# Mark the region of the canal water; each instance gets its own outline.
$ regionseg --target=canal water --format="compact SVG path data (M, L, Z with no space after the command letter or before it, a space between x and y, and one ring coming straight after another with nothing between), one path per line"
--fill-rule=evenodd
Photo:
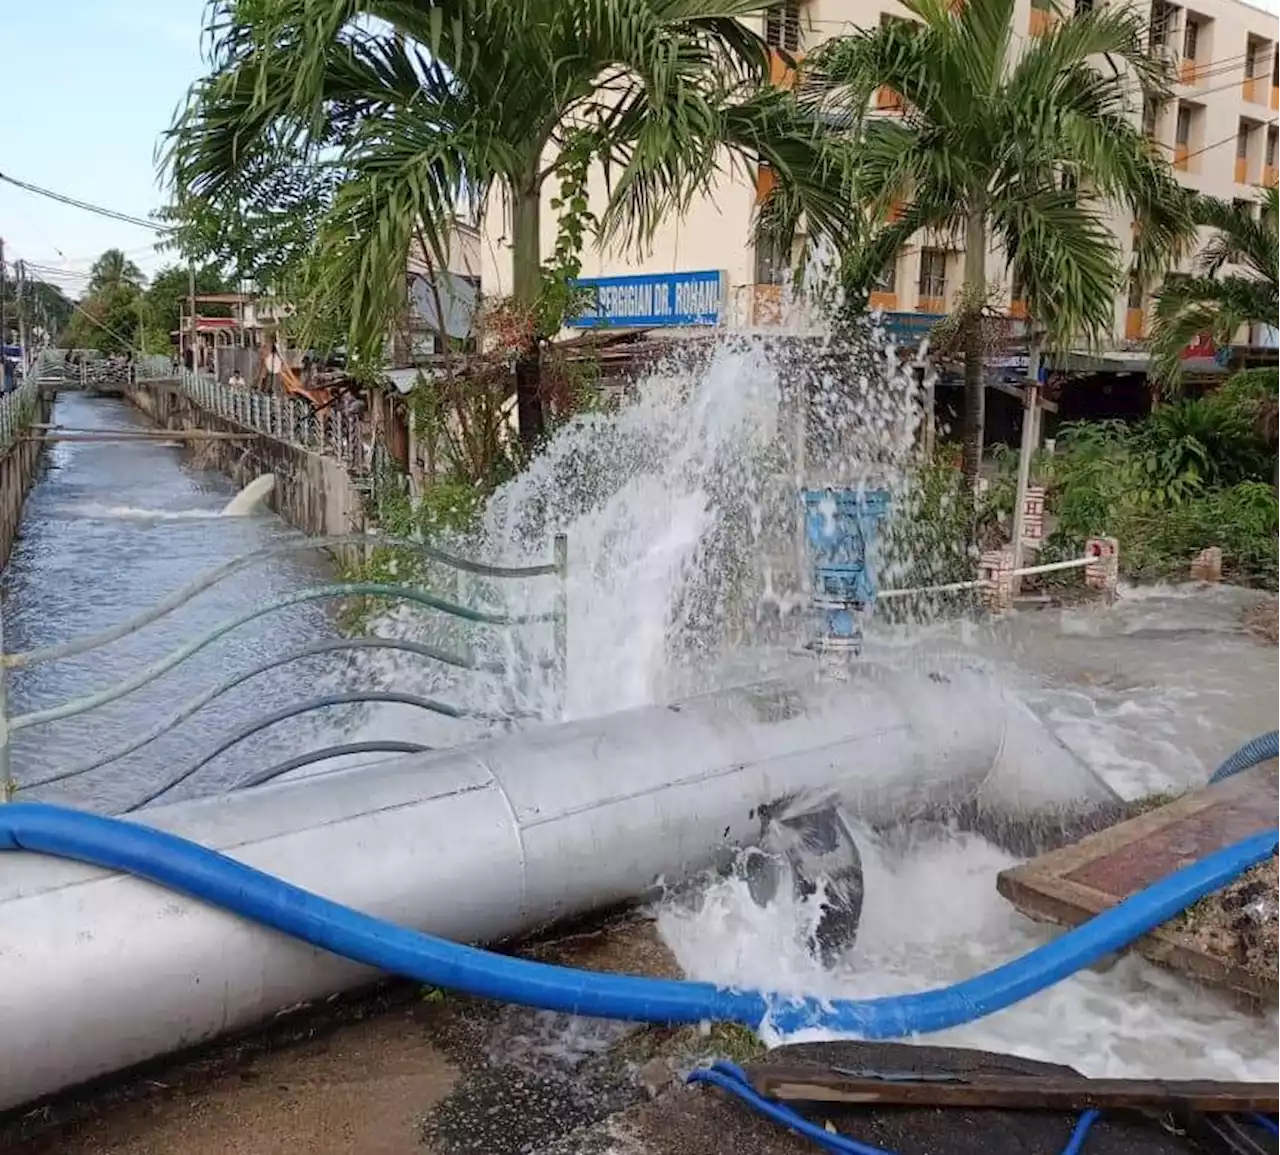
M26 503L20 536L3 577L4 645L9 652L25 651L104 629L133 616L230 558L300 536L268 511L244 517L220 516L236 488L177 444L68 441L52 445ZM316 602L288 608L242 628L148 686L90 713L17 732L12 745L12 773L19 785L86 762L148 729L192 697L266 657L336 634L331 607ZM9 674L9 711L14 715L45 709L111 686L251 606L332 579L329 564L304 551L266 560L220 583L177 612L102 649ZM244 722L281 703L315 693L310 687L333 676L333 660L320 658L267 673L237 688L133 755L39 792L38 796L107 811L118 810L199 757ZM313 717L279 726L244 741L186 787L185 792L212 790L296 748L305 733L334 722ZM101 431L154 428L124 401L67 393L57 398L52 421L67 427Z

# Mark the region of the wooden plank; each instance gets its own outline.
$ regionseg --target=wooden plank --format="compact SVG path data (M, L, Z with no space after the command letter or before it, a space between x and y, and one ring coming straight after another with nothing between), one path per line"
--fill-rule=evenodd
M1236 841L1276 827L1279 780L1274 762L1194 792L1073 844L1001 873L997 879L998 892L1029 917L1070 926L1080 924L1168 874ZM1237 959L1211 953L1174 924L1165 924L1134 944L1133 949L1150 959L1231 993L1252 1007L1275 1006L1280 990L1275 972L1260 974L1245 968Z
M784 1101L852 1104L882 1106L955 1107L1058 1111L1158 1108L1162 1110L1231 1113L1254 1111L1275 1113L1280 1105L1277 1084L1196 1080L1089 1079L1081 1076L1003 1074L960 1076L932 1076L918 1072L878 1072L763 1061L752 1064L749 1074L751 1084L763 1095Z

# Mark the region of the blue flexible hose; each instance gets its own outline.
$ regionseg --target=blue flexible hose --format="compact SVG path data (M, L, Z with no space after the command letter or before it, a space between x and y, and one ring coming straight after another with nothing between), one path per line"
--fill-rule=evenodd
M714 1086L737 1098L763 1116L812 1141L833 1155L893 1155L884 1149L866 1144L840 1133L831 1132L805 1118L791 1107L765 1097L752 1087L745 1072L734 1064L721 1060L708 1067L695 1068L688 1076L688 1083L700 1083Z
M491 953L410 930L347 908L175 835L126 821L41 803L0 804L0 851L26 850L81 861L141 877L349 959L436 986L541 1009L599 1017L670 1024L709 1021L735 1021L756 1030L767 1023L784 1035L812 1026L870 1039L895 1038L941 1030L984 1017L1034 994L1123 947L1276 852L1279 831L1274 829L1250 836L1168 876L1059 938L991 971L939 990L864 1000L823 1000L720 988L712 984L585 972Z
M688 1075L687 1082L712 1085L738 1099L761 1115L803 1136L834 1155L893 1155L887 1150L864 1143L842 1133L829 1131L807 1119L789 1106L763 1096L750 1083L747 1073L735 1064L720 1059L707 1067L698 1067ZM1061 1155L1081 1155L1088 1133L1101 1114L1097 1109L1090 1109L1082 1112Z
M1215 771L1209 780L1210 784L1218 783L1244 770L1249 769L1266 761L1280 757L1280 732L1274 731L1256 737L1231 754Z

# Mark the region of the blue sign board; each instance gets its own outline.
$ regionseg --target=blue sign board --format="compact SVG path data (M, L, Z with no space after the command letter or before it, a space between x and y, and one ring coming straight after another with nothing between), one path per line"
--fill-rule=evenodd
M576 328L622 328L685 327L718 324L723 313L725 275L720 271L696 271L667 274L646 274L614 277L580 278L576 283L577 287L592 290L593 300L580 316L567 321L568 326Z
M896 342L917 344L925 338L938 323L945 319L945 315L908 312L887 312L882 315L881 323L888 337Z

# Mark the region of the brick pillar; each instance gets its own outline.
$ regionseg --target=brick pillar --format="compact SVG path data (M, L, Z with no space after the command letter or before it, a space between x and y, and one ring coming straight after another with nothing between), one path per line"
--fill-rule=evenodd
M980 555L978 567L981 601L986 608L994 612L998 612L1011 608L1013 599L1013 576L1014 560L1012 546L984 552Z
M1113 595L1118 581L1118 541L1112 537L1090 538L1086 544L1086 554L1093 559L1084 569L1085 584L1090 588Z
M1210 583L1217 583L1222 581L1222 571L1223 557L1221 548L1215 546L1204 549L1193 559L1190 569L1190 578L1194 581Z
M1023 542L1038 543L1042 541L1044 533L1045 489L1040 486L1027 487L1023 510Z

